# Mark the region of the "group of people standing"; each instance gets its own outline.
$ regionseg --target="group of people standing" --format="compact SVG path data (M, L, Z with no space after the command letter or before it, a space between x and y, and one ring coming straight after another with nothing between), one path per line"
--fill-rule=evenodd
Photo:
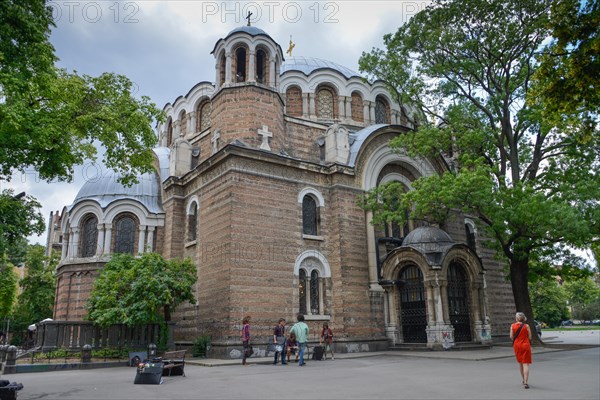
M305 353L307 349L309 330L308 326L304 321L305 319L303 314L298 314L297 321L286 334L286 319L280 318L273 332L273 344L275 348L274 360L273 364L276 365L281 357L281 364L285 365L290 362L291 355L295 355L295 361L300 366L305 366ZM243 346L243 352L242 365L247 365L247 358L253 354L253 350L250 342L251 337L250 332L250 316L246 316L242 322L243 325L241 335ZM324 346L325 358L328 347L333 361L334 358L333 345L333 333L328 323L324 323L320 336L320 344Z

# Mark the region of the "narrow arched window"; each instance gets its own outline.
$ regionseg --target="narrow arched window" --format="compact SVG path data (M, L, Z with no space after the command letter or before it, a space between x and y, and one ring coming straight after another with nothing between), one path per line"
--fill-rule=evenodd
M197 113L197 132L201 132L209 128L211 123L210 117L211 109L211 103L208 101L204 101L198 106Z
M169 117L169 119L167 127L167 146L170 146L172 142L173 138L173 130L172 121Z
M310 304L311 314L316 315L320 314L320 292L319 288L320 284L318 272L314 269L311 273L310 284Z
M81 243L81 257L91 257L96 255L97 244L98 230L98 218L94 215L89 215L83 222L81 232L82 232Z
M330 119L334 119L334 95L332 91L328 88L323 88L318 91L317 96L317 115L319 118Z
M474 229L472 225L466 222L465 227L467 243L468 246L471 250L476 251L476 242L475 233Z
M318 235L318 220L319 220L317 203L315 199L311 195L307 195L303 197L302 206L302 211L303 233L307 235Z
M181 136L185 136L187 133L187 113L184 111L182 111L180 118L180 126Z
M224 84L226 76L226 57L223 53L220 59L219 76L220 87L221 86Z
M191 205L188 214L188 233L187 237L188 241L192 241L196 240L197 236L197 216L198 210L197 203L194 201Z
M267 77L267 60L265 50L259 49L256 53L256 66L255 64L256 72L256 80L258 83L265 84Z
M135 237L136 223L134 219L130 216L124 216L117 219L115 226L116 229L114 253L126 253L133 254L134 252Z
M375 122L378 124L390 124L390 109L388 104L386 100L380 96L377 96L376 100L375 109Z
M360 122L364 122L364 112L363 99L360 93L355 91L351 95L351 116L353 121Z
M307 279L306 272L304 269L300 269L299 274L298 290L299 300L299 313L305 315L303 314L307 314L307 305L306 307L307 301L306 281Z
M292 86L286 90L286 113L291 116L302 116L303 112L302 107L302 90L296 86Z
M247 80L246 65L246 50L244 47L240 47L235 51L236 61L236 67L235 82L243 82Z

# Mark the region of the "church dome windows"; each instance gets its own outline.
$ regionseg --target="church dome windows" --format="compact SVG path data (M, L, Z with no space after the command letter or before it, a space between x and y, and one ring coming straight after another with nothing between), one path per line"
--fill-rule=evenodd
M204 131L209 128L211 123L210 119L211 109L211 102L208 100L204 100L198 105L196 113L196 131L200 132Z
M364 122L364 112L363 97L358 91L354 91L351 95L351 117L353 121L360 122Z
M80 257L92 257L96 255L98 232L98 218L93 214L87 214L83 219L81 225L81 236L80 253Z
M376 124L391 124L390 111L390 107L388 102L382 95L377 95L375 103L375 120Z
M268 84L268 64L267 53L262 49L258 49L256 52L256 59L255 63L256 73L256 81L261 84Z
M135 248L135 243L136 229L138 225L137 220L132 214L124 213L117 216L113 224L113 228L115 231L115 236L113 248L113 254L123 253L134 254Z
M248 56L247 58L248 53L247 49L244 45L240 45L235 49L234 54L235 55L234 60L234 66L233 64L234 72L235 82L238 83L247 81L247 66Z
M292 116L298 117L302 116L303 112L302 97L302 91L300 87L294 85L290 87L286 90L286 111L287 115Z
M335 105L337 104L337 93L329 86L322 86L318 88L316 95L316 107L317 117L321 119L333 120L333 119L337 118L337 114Z

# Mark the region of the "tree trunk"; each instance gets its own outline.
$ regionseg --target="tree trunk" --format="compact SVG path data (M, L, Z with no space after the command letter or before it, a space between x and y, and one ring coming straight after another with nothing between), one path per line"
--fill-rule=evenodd
M531 330L532 336L532 344L541 344L543 343L539 337L535 328L534 319L528 287L528 259L523 260L511 260L510 265L510 276L512 288L517 313L518 312L522 312L526 315L528 324Z
M171 315L170 306L168 305L164 305L164 316L165 322L170 322L171 320Z

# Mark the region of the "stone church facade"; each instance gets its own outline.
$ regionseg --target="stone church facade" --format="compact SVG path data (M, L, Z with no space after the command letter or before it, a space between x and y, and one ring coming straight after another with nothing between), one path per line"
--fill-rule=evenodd
M407 117L411 110L395 104L382 82L366 83L355 72L329 61L299 57L285 60L281 47L266 33L257 27L240 27L218 40L212 52L215 63L215 82L202 82L164 108L168 120L158 125L159 145L155 150L156 173L141 176L139 183L126 189L110 172L84 185L72 205L52 217L49 244L63 243L54 316L56 320L81 320L86 316L85 303L95 278L112 253L157 251L168 258L190 257L197 267L196 304L182 304L174 314L176 343L189 343L202 333L211 333L213 354L224 357L239 357L241 319L250 314L255 347L263 351L274 325L281 316L292 323L299 312L304 314L311 330L311 340L316 340L324 321L335 330L337 352L372 351L409 343L440 350L461 343L491 343L493 337L504 335L514 311L511 289L504 278L503 267L483 245L473 220L457 213L453 220L440 228L412 222L404 226L373 227L370 214L356 205L360 194L385 182L399 181L410 191L412 181L422 176L441 173L448 167L444 159L417 159L389 150L388 140L414 128Z

